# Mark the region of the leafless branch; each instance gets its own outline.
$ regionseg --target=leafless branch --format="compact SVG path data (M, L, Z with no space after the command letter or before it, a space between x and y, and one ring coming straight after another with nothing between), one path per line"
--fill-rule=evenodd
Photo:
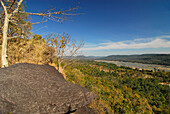
M7 11L6 7L3 2L2 0L0 1L3 8L6 15L8 14Z
M10 39L16 38L20 38L24 36L22 35L20 36L18 36L8 37L8 41Z
M30 23L33 25L43 23L48 22L48 20L43 21L34 23Z
M10 10L12 8L16 1L17 0L14 0L10 7Z
M8 21L17 26L18 26L17 22L13 20L10 20Z
M65 16L71 16L80 15L78 14L70 13L74 10L79 8L78 7L79 2L76 6L67 10L61 11L54 11L56 8L49 9L44 12L40 13L23 12L21 10L20 13L25 13L29 15L33 15L42 16L43 18L47 18L48 20L57 21L58 23L59 20L62 21L66 20L68 18ZM39 25L39 22L38 23Z
M49 26L45 26L41 27L33 31L33 32L38 31L44 28L48 27Z

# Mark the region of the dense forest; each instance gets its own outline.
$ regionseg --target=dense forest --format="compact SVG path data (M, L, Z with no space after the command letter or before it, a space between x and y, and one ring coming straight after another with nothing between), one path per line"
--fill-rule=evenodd
M89 106L97 112L109 114L114 113L161 113L168 114L170 109L169 104L170 99L169 98L169 93L170 89L169 85L170 77L170 72L158 71L155 72L150 70L145 70L133 69L128 67L118 66L114 64L92 61L88 61L80 60L66 67L65 73L66 73L67 80L76 84L80 85L89 89L93 91L98 95L97 99Z
M169 67L170 63L170 54L144 54L140 55L112 55L105 57L97 58L99 59L113 61L117 61L132 62L142 63L151 64L155 64L164 65L168 65Z

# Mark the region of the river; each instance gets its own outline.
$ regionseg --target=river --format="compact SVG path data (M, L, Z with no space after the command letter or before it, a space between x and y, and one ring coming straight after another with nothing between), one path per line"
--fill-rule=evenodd
M124 66L133 68L137 68L141 70L143 69L148 70L154 70L154 68L161 70L163 70L167 72L170 72L170 66L161 65L151 64L136 63L128 62L117 61L113 61L99 60L94 60L100 62L112 63L120 66Z

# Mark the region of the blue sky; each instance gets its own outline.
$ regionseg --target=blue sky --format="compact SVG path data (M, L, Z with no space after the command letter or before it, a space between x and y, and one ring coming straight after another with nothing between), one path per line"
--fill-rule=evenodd
M35 25L33 27L33 33L40 34L44 36L51 33L65 32L71 34L72 38L78 41L84 40L86 45L81 49L80 54L91 56L103 56L119 54L132 54L155 53L170 53L170 0L31 0L27 0L27 7L26 11L31 12L40 12L44 11L48 8L56 7L59 9L66 9L70 7L75 5L78 1L80 2L79 9L76 11L81 14L73 17L63 23L63 24L51 21L46 23ZM35 16L31 16L31 21L36 22L42 19Z

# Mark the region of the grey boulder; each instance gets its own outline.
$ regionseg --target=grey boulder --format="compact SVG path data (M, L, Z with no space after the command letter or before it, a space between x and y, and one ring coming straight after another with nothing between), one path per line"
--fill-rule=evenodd
M12 65L6 68L1 68L0 71L0 114L6 113L27 114L47 114L45 113L52 114L60 114L72 112L76 111L78 109L82 110L84 106L85 107L92 102L96 95L92 92L87 89L66 81L63 77L54 67L47 65L40 65L24 63L20 63L18 64Z

